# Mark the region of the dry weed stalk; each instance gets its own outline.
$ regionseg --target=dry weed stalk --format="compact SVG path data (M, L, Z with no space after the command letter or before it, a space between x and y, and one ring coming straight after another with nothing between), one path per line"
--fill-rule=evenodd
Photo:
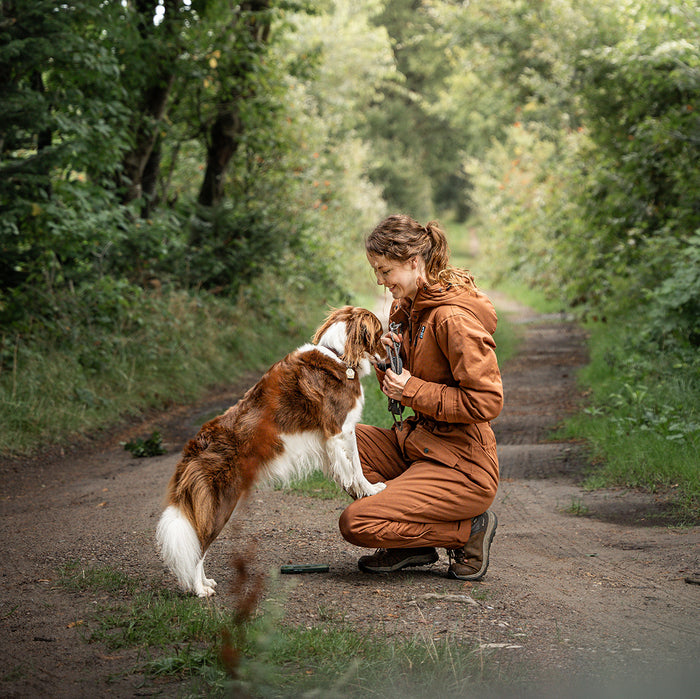
M231 583L230 589L234 597L235 609L233 628L222 628L222 635L223 641L220 655L223 666L229 677L233 680L238 680L242 653L247 631L246 626L247 622L251 620L263 595L265 584L265 577L262 573L251 571L251 563L255 557L256 543L251 543L245 551L232 557L231 564L235 574ZM248 696L241 689L237 696Z

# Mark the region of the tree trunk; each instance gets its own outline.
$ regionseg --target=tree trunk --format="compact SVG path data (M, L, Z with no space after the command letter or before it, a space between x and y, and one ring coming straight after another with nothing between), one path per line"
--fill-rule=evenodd
M210 144L207 151L207 165L205 174L198 198L198 203L203 206L211 207L220 203L224 196L224 180L227 167L237 148L242 130L242 124L238 115L237 105L233 103L229 105L222 105L210 131Z
M142 175L142 188L143 202L141 214L141 218L148 218L158 202L158 198L156 193L162 153L162 138L158 137L152 149L149 157L145 165Z
M158 135L158 126L164 115L168 98L174 79L174 75L170 74L159 76L160 84L148 90L144 100L144 104L139 113L139 124L135 146L124 158L122 175L126 188L122 195L122 203L127 203L140 197L143 192L143 175L153 151Z
M238 89L236 99L223 102L218 108L216 117L209 132L209 144L207 150L207 162L205 174L197 201L201 206L210 207L220 204L225 194L225 177L228 166L237 149L243 130L243 125L239 112L239 100L254 95L254 87L244 86L245 70L240 66L236 74L244 90ZM241 4L241 12L250 13L246 21L245 29L256 42L259 52L261 52L269 37L270 24L268 19L260 20L255 13L269 10L270 0L255 0Z
M157 29L164 36L159 50L152 55L156 66L149 85L144 92L140 107L134 116L132 130L136 135L133 148L123 158L120 182L124 188L122 194L122 203L128 203L143 195L143 176L158 136L159 126L165 114L172 86L175 78L174 69L180 50L179 42L177 37L181 22L178 18L180 0L163 0L165 12L161 25ZM135 5L139 18L139 31L144 41L150 41L156 29L152 23L156 4L155 0L136 0Z

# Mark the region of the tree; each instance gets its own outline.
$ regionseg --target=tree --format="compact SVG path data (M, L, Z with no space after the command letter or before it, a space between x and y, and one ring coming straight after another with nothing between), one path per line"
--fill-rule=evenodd
M121 190L121 199L124 205L143 196L146 200L146 211L150 210L148 203L152 198L155 182L153 175L159 165L159 150L157 146L172 87L178 72L178 61L185 51L183 30L187 19L195 21L190 4L179 0L132 0L124 6L122 21L123 31L122 36L108 35L110 43L116 43L122 55L129 54L129 68L121 73L121 82L133 106L128 132L131 136L129 150L124 154L118 180ZM160 20L155 23L156 11L159 6L162 11L159 15ZM150 176L144 189L144 173Z
M232 13L232 19L226 33L230 38L218 58L214 57L209 61L214 63L218 80L215 114L208 130L206 171L198 197L198 204L209 207L217 205L223 200L225 192L225 173L245 130L243 102L253 100L260 89L259 78L264 67L263 61L272 21L270 0L253 0L236 6Z
M400 0L386 4L374 21L385 28L389 34L397 70L394 79L385 81L380 93L367 110L367 124L362 134L373 144L376 156L371 178L384 187L385 195L392 208L409 212L420 218L431 216L436 209L455 208L462 217L465 213L465 182L461 165L460 153L464 145L463 134L438 106L440 96L446 88L454 67L451 57L454 35L449 27L439 24L434 7L437 3L414 0Z
M0 118L0 313L2 320L24 319L29 308L41 308L43 314L55 314L56 289L69 281L75 282L84 277L93 251L103 243L105 232L100 226L88 230L85 223L91 209L109 213L114 202L111 182L126 144L122 134L128 113L121 101L117 85L118 67L115 56L96 40L94 28L101 15L93 3L81 0L58 7L47 0L4 0L0 9L0 85L3 108Z

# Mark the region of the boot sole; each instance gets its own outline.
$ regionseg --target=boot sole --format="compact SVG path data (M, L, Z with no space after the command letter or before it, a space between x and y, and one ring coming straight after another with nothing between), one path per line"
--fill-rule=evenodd
M497 516L491 511L484 538L484 549L481 568L476 573L465 575L460 575L450 568L447 574L448 578L456 579L466 581L477 581L483 578L488 568L489 562L490 547L494 537L498 522Z
M366 566L365 564L358 562L358 566L361 571L369 573L379 573L394 572L404 568L431 564L439 560L439 555L435 552L431 555L426 554L410 557L398 562L392 566L374 567Z

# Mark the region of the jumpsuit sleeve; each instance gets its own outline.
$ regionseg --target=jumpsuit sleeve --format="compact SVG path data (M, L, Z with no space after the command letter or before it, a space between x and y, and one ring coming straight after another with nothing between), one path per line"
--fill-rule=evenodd
M495 350L495 343L490 333L470 313L457 313L443 320L435 329L436 342L449 363L455 386L431 382L412 375L404 388L402 403L415 411L439 421L454 423L478 423L489 422L497 417L503 407L503 388Z

